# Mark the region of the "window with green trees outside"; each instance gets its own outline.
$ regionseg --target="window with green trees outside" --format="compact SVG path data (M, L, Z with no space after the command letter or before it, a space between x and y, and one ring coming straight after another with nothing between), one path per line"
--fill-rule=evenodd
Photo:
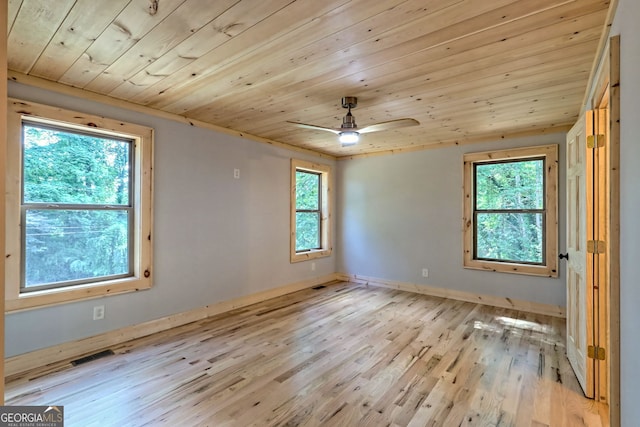
M296 170L296 252L315 250L320 249L321 245L321 206L322 202L321 197L322 191L321 178L321 174L302 170Z
M153 279L152 259L153 179L153 129L146 126L12 98L8 101L5 215L6 242L5 275L6 290L5 307L8 312L129 292L136 292L151 288Z
M330 213L329 209L330 179L330 166L300 160L292 159L291 166L291 263L330 255L331 251L330 234Z
M557 145L502 150L490 152L464 154L465 213L464 254L464 267L496 271L557 277Z
M133 183L132 150L133 141L25 122L23 126L23 146L22 235L23 263L22 286L25 291L90 282L107 278L125 277L133 274L131 253L133 217L133 204L130 187Z
M474 189L475 258L479 259L539 264L543 262L544 249L543 245L545 224L544 217L544 158L477 164L473 165L475 182Z

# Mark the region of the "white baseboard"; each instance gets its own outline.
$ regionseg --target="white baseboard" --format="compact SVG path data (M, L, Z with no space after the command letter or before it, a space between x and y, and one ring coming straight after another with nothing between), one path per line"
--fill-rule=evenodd
M41 349L11 357L5 359L5 377L16 376L29 370L66 360L70 360L94 353L112 346L196 321L273 298L329 282L337 280L336 273L290 284L265 291L202 307L186 312L180 313L111 331L98 335Z
M336 273L337 280L347 281L362 284L396 289L405 291L458 300L483 304L497 307L506 308L563 318L567 317L565 307L520 300L504 297L476 294L468 292L405 282L401 282L358 275L342 273Z

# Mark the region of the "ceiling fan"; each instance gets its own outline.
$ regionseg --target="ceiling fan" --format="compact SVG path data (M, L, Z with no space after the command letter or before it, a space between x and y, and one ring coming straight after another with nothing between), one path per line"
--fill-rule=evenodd
M410 118L404 118L372 124L359 129L351 112L351 108L356 108L357 104L357 97L343 97L341 101L342 107L348 109L348 113L344 116L342 125L337 129L296 122L287 122L303 128L327 131L337 134L340 142L343 147L351 146L357 144L359 140L360 134L394 129L411 126L419 125L420 124L417 120Z

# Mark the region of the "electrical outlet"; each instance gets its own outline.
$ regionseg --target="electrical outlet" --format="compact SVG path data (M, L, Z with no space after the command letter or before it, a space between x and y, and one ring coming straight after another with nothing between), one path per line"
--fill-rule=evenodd
M104 304L99 306L94 306L93 309L93 320L101 320L105 318L105 308Z
M428 277L429 273L428 269L427 268L423 268L422 271L422 277Z
M311 271L315 271L316 270L316 266L315 262L312 262L311 265Z
M240 169L236 168L234 170L234 178L236 179L240 179Z

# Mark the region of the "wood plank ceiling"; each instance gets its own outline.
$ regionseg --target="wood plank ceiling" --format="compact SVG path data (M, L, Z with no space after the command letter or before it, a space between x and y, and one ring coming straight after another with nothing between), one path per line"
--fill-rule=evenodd
M339 157L439 144L450 144L534 132L564 130L577 119L610 2L602 0L306 0L9 0L8 64L12 75L26 74L272 140ZM342 96L357 96L359 103L353 112L359 126L407 117L420 121L419 126L366 134L355 147L343 148L332 133L298 128L286 122L295 121L337 128L346 112L339 104Z

